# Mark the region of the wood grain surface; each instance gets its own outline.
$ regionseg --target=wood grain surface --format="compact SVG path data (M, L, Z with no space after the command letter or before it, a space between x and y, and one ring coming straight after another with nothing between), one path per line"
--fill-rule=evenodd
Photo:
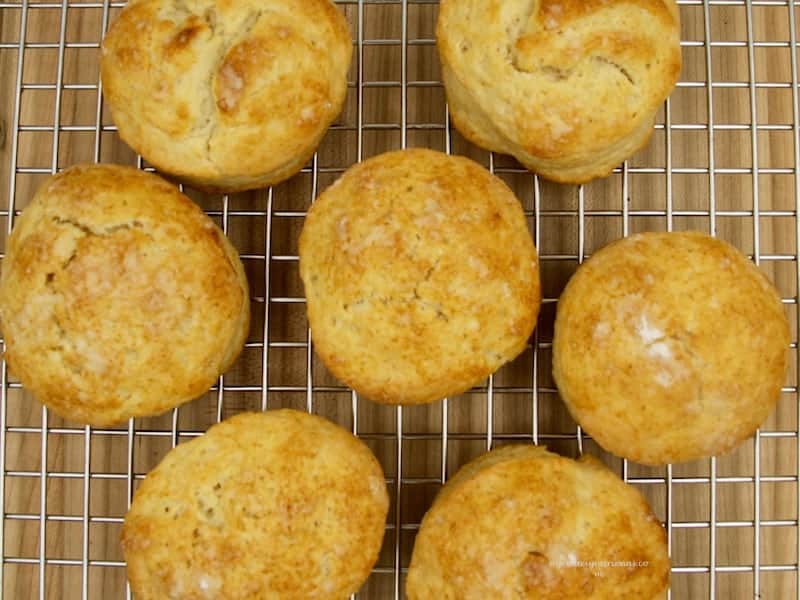
M312 410L358 432L383 462L392 500L383 553L359 598L393 598L401 590L418 524L445 477L492 445L518 440L538 441L565 455L594 453L643 491L668 528L673 565L672 598L798 598L798 404L795 348L783 398L758 437L727 456L666 468L645 468L607 455L579 432L559 399L550 374L550 346L556 298L580 261L604 244L627 233L671 228L711 230L756 258L779 288L797 341L797 112L793 66L795 5L779 1L687 1L681 5L684 66L680 85L660 114L651 144L612 176L581 188L538 182L512 160L476 149L449 128L433 36L438 4L429 1L353 0L339 4L351 23L355 50L348 104L306 170L277 188L225 197L186 191L223 226L241 253L251 282L253 322L247 349L214 390L170 415L137 421L127 428L90 431L47 414L12 378L3 389L3 590L5 598L126 598L125 573L118 538L131 491L172 446L204 431L211 423L242 410L288 406ZM399 410L358 399L333 379L311 353L296 259L301 220L313 197L354 162L403 145L429 147L467 155L490 167L513 187L527 211L540 253L545 303L532 347L482 386L444 403ZM99 45L105 25L121 8L100 2L62 4L1 0L0 17L0 249L8 227L8 209L22 210L48 172L85 160L137 164L137 156L118 139L97 90ZM16 90L22 88L17 114Z

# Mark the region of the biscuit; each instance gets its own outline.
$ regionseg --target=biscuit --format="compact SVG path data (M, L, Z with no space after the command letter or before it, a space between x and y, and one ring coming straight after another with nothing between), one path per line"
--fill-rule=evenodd
M136 600L223 598L227 600L278 598L342 599L357 591L372 570L382 543L388 507L388 496L382 469L366 445L345 430L319 417L289 409L260 413L242 413L210 428L204 436L173 448L138 488L124 523L121 540L132 590Z
M104 38L101 66L103 93L121 138L157 168L203 189L228 192L269 186L290 177L307 163L328 128L340 112L345 100L352 45L348 24L337 8L328 0L134 0L125 7Z
M129 167L92 165L71 168L48 179L16 221L8 242L0 280L0 313L9 369L42 402L62 417L85 424L110 425L134 417L158 414L203 394L238 357L249 331L249 297L247 281L238 254L215 223L176 188L156 176Z
M442 0L437 25L437 40L447 98L453 123L466 138L485 149L512 155L527 168L551 180L578 184L605 175L648 142L656 113L677 82L681 66L679 10L674 0L454 0Z
M665 531L638 490L627 485L598 461L586 455L577 461L555 455L538 446L513 445L489 452L461 468L443 487L423 520L414 546L406 588L409 600L457 599L462 600L482 600L487 598L557 600L581 598L632 598L651 600L665 596L670 570Z
M434 401L469 389L522 352L535 325L541 299L537 256L521 206L509 187L471 160L418 149L386 153L354 166L320 196L308 214L299 241L300 273L305 287L308 316L316 352L334 376L368 398L381 403L414 404Z
M788 366L789 328L779 294L758 268L730 244L701 233L643 233L613 243L597 252L577 270L559 299L553 345L553 374L563 399L576 421L606 450L638 462L653 465L686 461L727 452L754 433L778 401Z

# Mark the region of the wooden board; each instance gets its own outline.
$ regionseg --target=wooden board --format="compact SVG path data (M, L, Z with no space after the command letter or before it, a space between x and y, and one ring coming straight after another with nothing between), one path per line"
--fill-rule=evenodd
M125 573L117 537L132 489L173 445L205 430L212 422L245 409L288 406L312 410L357 431L382 461L393 500L381 559L359 598L393 598L401 589L418 523L445 477L493 444L533 439L571 457L579 453L577 428L557 396L549 368L555 299L581 259L616 237L644 230L710 229L760 260L760 266L780 287L797 341L797 127L792 64L794 7L781 0L682 2L683 82L660 114L652 143L613 176L581 188L538 182L512 160L476 149L449 128L433 37L438 5L433 1L351 0L340 3L350 22L356 47L347 107L304 172L275 189L223 197L187 192L223 226L243 256L252 287L253 322L247 350L217 388L172 415L136 421L131 428L91 431L48 415L13 379L3 390L3 591L6 598L125 598ZM464 153L490 167L513 187L527 210L540 252L546 305L531 348L486 384L448 402L400 410L354 399L310 353L296 259L298 234L312 197L358 160L405 144ZM783 598L798 597L798 437L797 354L795 349L782 400L765 424L758 442L752 439L728 456L663 469L626 465L583 438L582 449L597 455L644 492L668 528L673 562L672 598ZM10 207L20 210L49 171L85 160L137 164L137 156L118 140L97 89L99 44L105 24L121 7L103 2L51 4L2 0L0 7L0 227L0 249L4 241ZM16 100L20 63L23 86L18 114Z

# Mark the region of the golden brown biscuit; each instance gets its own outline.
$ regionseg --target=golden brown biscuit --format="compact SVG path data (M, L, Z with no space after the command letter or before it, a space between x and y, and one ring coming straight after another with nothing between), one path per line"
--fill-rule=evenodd
M437 27L437 40L442 66L442 73L453 123L471 142L490 150L515 156L527 168L547 178L561 182L580 183L606 175L648 141L652 132L655 114L676 83L681 68L679 12L675 0L442 0Z
M578 269L559 300L553 346L553 373L560 392L572 415L601 446L616 454L648 465L678 462L725 453L753 434L778 401L788 364L789 328L779 295L765 276L739 251L726 242L694 233L644 233L612 243L599 251Z
M131 417L157 414L190 400L205 392L239 355L249 330L249 298L247 281L237 253L214 222L176 188L156 176L129 167L92 165L73 167L47 180L15 223L0 276L0 312L9 368L38 399L64 418L94 425L111 425Z
M122 139L160 170L174 175L200 188L231 191L264 187L289 178L306 164L344 104L352 46L347 20L329 0L132 0L109 29L103 43L102 68L103 91Z
M137 491L123 527L122 543L132 589L137 600L310 598L340 600L357 591L368 576L381 546L388 507L388 496L381 467L366 445L348 432L322 418L290 409L261 413L243 413L210 428L204 436L174 448L146 478Z
M670 571L665 532L640 493L620 480L600 462L586 455L576 462L548 452L542 447L513 445L489 452L463 467L448 481L425 516L416 539L407 582L408 600L444 600L525 599L552 600L632 598L650 600L665 596Z
M434 401L470 388L522 352L534 327L539 308L540 296L537 256L520 203L503 182L472 161L428 150L417 149L383 154L352 167L319 198L309 211L299 242L300 274L305 286L309 321L317 353L335 376L370 399L385 403L415 404Z

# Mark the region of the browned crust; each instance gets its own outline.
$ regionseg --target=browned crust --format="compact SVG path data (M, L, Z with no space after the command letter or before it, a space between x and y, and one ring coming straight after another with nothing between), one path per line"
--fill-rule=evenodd
M48 179L19 218L9 239L0 280L0 309L9 368L37 398L64 418L96 425L114 424L130 417L157 414L203 394L240 353L249 329L249 297L247 281L238 254L215 224L183 194L159 177L127 167L105 165L75 166Z
M665 531L640 493L622 482L601 463L589 457L574 461L550 453L540 447L512 445L485 454L465 466L447 482L424 518L415 543L406 589L409 600L503 598L509 599L634 598L653 600L664 596L670 573Z
M681 66L678 8L673 0L564 1L482 0L474 4L463 0L442 0L437 27L437 42L442 62L443 78L454 124L471 142L491 150L514 155L524 166L550 179L567 183L581 183L606 174L649 141L655 113L676 84Z
M593 255L573 276L559 301L553 348L553 372L561 395L576 420L605 449L638 462L658 465L725 453L753 434L778 401L788 365L789 326L779 295L764 275L732 245L702 233L645 233L612 243Z
M243 413L212 427L204 436L174 448L139 486L124 524L121 539L133 593L138 600L225 598L229 600L272 598L344 598L358 589L368 576L381 546L388 507L388 496L381 467L366 445L348 432L322 418L288 409L267 413Z
M429 402L464 391L521 353L535 325L540 299L538 261L525 218L518 201L506 184L472 161L428 150L417 149L383 154L351 168L315 202L306 219L300 239L300 274L304 283L315 350L335 376L365 396L378 402L409 404Z
M343 106L352 51L350 32L345 18L329 0L237 0L231 3L220 0L135 0L124 8L104 39L101 68L104 94L123 140L155 166L200 188L221 191L235 191L263 187L282 181L302 168Z

